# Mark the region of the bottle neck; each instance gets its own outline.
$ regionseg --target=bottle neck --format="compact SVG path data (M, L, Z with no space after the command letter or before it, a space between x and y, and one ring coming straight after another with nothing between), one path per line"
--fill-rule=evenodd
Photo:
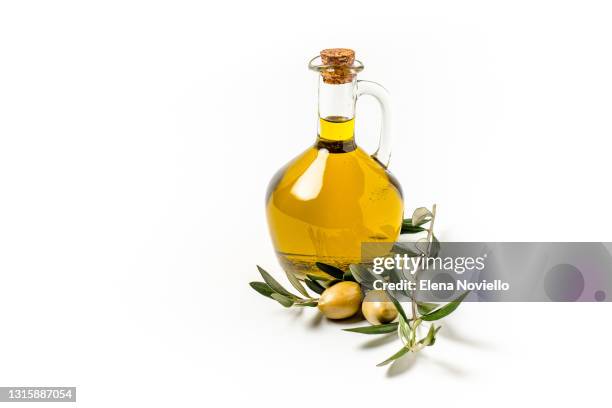
M344 145L354 145L354 125L355 103L356 96L355 91L355 80L344 84L329 84L324 82L323 77L320 77L319 81L318 102L318 111L319 115L318 126L318 144L325 143L331 143L343 147L348 147Z

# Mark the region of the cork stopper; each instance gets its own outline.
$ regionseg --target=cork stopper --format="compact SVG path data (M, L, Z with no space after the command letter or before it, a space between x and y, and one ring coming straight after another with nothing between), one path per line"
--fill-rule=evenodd
M322 71L322 74L324 82L330 84L339 84L350 83L356 75L354 71L350 69L355 60L355 53L353 50L344 48L333 48L329 49L325 49L320 52L320 55L323 65L331 67L329 69Z

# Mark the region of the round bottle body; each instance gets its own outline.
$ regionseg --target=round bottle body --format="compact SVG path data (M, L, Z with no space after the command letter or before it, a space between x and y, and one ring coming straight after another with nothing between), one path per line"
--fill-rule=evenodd
M279 260L284 269L301 278L306 274L320 274L314 262L323 262L347 271L348 264L361 262L362 242L393 243L399 235L403 218L403 200L401 188L396 179L379 163L360 148L352 144L326 144L320 142L304 152L280 170L269 184L266 200L267 219L272 240Z

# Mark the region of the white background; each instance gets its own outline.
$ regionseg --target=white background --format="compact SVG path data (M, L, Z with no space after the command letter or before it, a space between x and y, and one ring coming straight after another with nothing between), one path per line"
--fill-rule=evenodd
M384 403L406 406L524 406L602 406L609 400L610 304L466 304L444 323L437 345L415 360L408 358L386 369L373 366L399 348L397 344L339 331L345 324L317 320L315 310L287 311L253 292L246 283L257 279L256 262L280 276L268 236L264 213L264 195L268 180L279 167L312 143L315 136L315 78L305 64L324 47L352 47L367 67L360 77L377 81L388 87L394 99L392 171L403 184L407 209L439 203L438 233L443 240L591 241L612 240L609 185L612 94L612 8L606 1L355 1L251 2L110 1L3 1L0 12L0 386L77 386L79 406L223 406L235 401L245 406L333 406ZM357 141L370 151L375 147L378 113L374 102L363 100L358 107Z

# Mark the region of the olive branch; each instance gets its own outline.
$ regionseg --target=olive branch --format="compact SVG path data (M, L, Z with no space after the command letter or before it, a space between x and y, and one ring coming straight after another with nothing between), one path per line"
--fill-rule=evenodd
M396 296L387 290L386 293L398 312L398 321L389 323L344 329L344 331L371 335L386 334L396 332L403 345L401 349L376 366L384 366L410 353L417 353L426 347L435 345L437 332L443 327L434 323L454 312L470 292L465 292L450 302L443 304L417 301L414 289L404 294L410 298L411 312L409 316ZM321 272L321 276L309 274L304 278L304 285L313 292L320 295L327 289L340 282L347 281L356 281L364 287L371 287L373 282L381 279L397 282L406 279L405 273L396 269L385 275L376 275L364 265L351 264L348 271L343 271L331 265L317 262L316 266ZM416 250L394 246L395 251L404 253L411 257L436 257L440 250L440 243L433 232L436 216L436 204L430 210L424 207L417 208L411 217L402 221L401 234L413 234L427 232L426 237L418 239L415 246ZM260 294L276 301L285 307L316 307L320 298L313 296L291 272L286 272L287 279L300 295L295 295L286 289L261 267L257 267L264 281L250 282L250 286ZM431 322L425 336L417 340L417 330L426 322ZM414 281L418 281L418 266L411 274Z

